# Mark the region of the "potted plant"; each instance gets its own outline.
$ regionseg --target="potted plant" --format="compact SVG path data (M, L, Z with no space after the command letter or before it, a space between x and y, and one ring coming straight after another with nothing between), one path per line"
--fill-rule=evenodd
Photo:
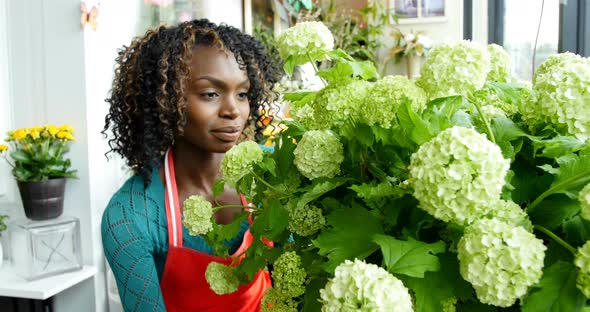
M47 125L42 127L22 128L7 132L6 145L0 145L0 153L12 168L12 173L17 181L26 216L32 220L45 220L55 218L62 214L66 178L75 178L76 170L71 170L71 161L63 156L69 151L69 142L74 141L73 128L68 125L57 126L53 125Z
M422 32L412 32L404 33L400 30L396 28L391 35L393 39L393 46L389 52L389 59L393 59L395 63L399 63L402 59L406 59L407 73L408 78L413 78L417 76L419 72L421 63L421 57L426 55L432 44L432 40Z

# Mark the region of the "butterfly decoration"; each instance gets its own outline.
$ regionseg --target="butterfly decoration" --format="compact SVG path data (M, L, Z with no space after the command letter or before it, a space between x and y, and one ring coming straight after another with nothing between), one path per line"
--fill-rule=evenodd
M97 27L97 20L99 13L99 7L98 9L99 4L96 6L93 5L91 9L89 11L88 9L85 2L81 2L81 25L83 29L87 26L85 25L90 25L91 29L95 31L96 31Z

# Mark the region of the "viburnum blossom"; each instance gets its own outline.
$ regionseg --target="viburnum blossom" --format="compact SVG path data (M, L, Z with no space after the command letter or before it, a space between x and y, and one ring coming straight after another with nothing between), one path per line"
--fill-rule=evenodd
M582 141L590 139L590 91L590 60L571 53L563 53L550 56L536 71L533 84L533 98L522 110L523 119L533 128L544 128L545 124L552 124L561 134L572 135Z
M304 285L306 277L306 273L302 266L301 259L293 250L282 254L275 262L273 267L272 276L274 284L273 285L276 290L281 293L290 298L298 297L304 293L305 289Z
M578 200L580 201L581 209L581 214L580 212L581 217L587 220L590 220L590 184L587 184L578 194Z
M327 87L321 90L310 104L313 109L313 119L316 124L308 129L334 129L340 127L347 119L358 120L361 108L366 104L366 100L370 93L372 86L369 82L362 80L349 80L348 82Z
M464 40L459 42L451 44L443 44L435 45L432 49L429 56L421 67L421 75L416 84L425 90L430 99L453 95L468 95L483 87L490 69L490 54L485 48L478 44Z
M312 21L301 22L283 32L279 37L277 41L277 48L282 59L286 59L292 56L296 61L297 65L312 61L319 61L325 59L327 53L333 50L334 46L334 38L331 32L322 22Z
M302 124L305 128L309 130L313 130L318 129L318 124L314 118L315 112L314 108L310 105L304 105L300 107L291 107L291 114L294 120L295 120Z
M503 158L500 148L481 134L472 129L455 126L441 132L433 139L423 144L411 157L411 162L409 168L410 176L409 181L414 190L414 196L418 199L421 208L440 220L462 224L467 224L489 213L492 208L490 204L498 200L509 168L509 160Z
M264 294L263 298L261 302L261 312L297 312L297 305L293 299L286 296L272 287L266 290Z
M325 226L326 222L325 218L322 213L321 209L315 206L311 205L307 205L302 207L294 207L290 210L289 215L289 230L299 235L304 236L308 236L314 234Z
M463 278L474 287L478 299L483 303L501 307L507 307L513 305L517 299L526 294L529 287L537 283L542 275L545 247L542 240L538 239L531 233L521 227L511 225L496 219L481 219L466 228L464 234L458 245L458 256L460 264L460 272Z
M425 108L426 100L426 95L424 91L415 85L415 83L404 76L386 76L375 83L368 95L369 97L361 107L360 112L361 117L369 126L377 123L384 128L390 128L395 121L397 112L401 104L406 100L410 101L412 110L416 112L420 112Z
M191 235L203 235L211 231L213 227L211 219L213 215L213 211L212 204L202 196L198 195L193 195L185 200L182 213L183 213L183 223L187 228Z
M321 177L335 177L340 171L340 163L344 160L343 151L343 147L337 136L329 130L314 130L305 132L301 140L297 145L294 151L294 163L302 175L310 179L315 179Z
M205 277L210 287L215 293L220 295L233 293L238 289L239 283L236 273L236 269L233 267L224 265L224 264L212 261L208 264L205 274Z
M583 293L586 298L590 299L590 241L587 241L582 247L578 248L578 252L575 257L574 263L578 269L578 273L576 283L577 288Z
M491 59L490 66L491 64L490 71L487 76L487 80L491 81L502 82L508 82L510 77L510 57L503 47L496 44L488 44L487 49L490 54Z
M361 260L355 259L354 261L346 260L335 269L334 277L328 281L324 288L320 290L320 300L323 304L322 309L323 312L350 312L354 311L389 312L400 312L413 311L412 300L407 289L401 281L382 268L374 264L366 263Z
M492 209L490 214L495 218L510 225L515 226L521 226L526 229L530 232L532 232L533 227L532 223L529 218L527 213L517 204L512 201L500 200L492 204Z
M263 151L257 143L250 141L246 141L232 147L225 155L220 168L222 176L225 182L232 187L235 187L238 181L252 169L252 165L263 160Z

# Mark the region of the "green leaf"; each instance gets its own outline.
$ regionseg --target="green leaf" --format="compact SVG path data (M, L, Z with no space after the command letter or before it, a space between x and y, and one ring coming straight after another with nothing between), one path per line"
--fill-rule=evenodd
M500 82L487 82L486 86L490 87L502 101L509 103L516 104L521 101L522 101L522 97L520 91L523 87L517 84L504 83Z
M540 281L530 293L522 300L522 312L555 312L562 311L573 312L581 310L586 300L584 296L576 287L577 270L573 264L567 262L559 261L549 267L545 268L543 276Z
M537 205L549 195L561 193L565 194L571 198L575 198L577 194L578 189L589 183L590 183L590 153L586 153L579 156L575 154L569 154L556 159L560 167L551 169L549 172L555 175L555 179L548 190L542 193L531 205L532 208Z
M213 228L210 232L205 235L204 238L211 246L213 248L214 254L221 256L229 256L229 247L227 242L237 236L241 228L242 222L246 221L249 214L244 211L236 216L232 222L226 225L213 223Z
M254 219L251 229L252 234L259 237L263 237L271 241L277 239L281 233L285 230L289 222L289 212L276 200L271 200Z
M379 247L372 239L375 234L383 234L383 229L381 219L362 207L353 204L351 208L337 209L327 216L327 223L332 227L323 231L312 243L319 248L318 254L327 255L329 260L326 264L326 271L331 272L342 262L347 259L363 259L376 251Z
M258 163L257 165L262 169L267 172L269 172L274 176L276 177L276 164L273 158L267 157L265 157L262 162Z
M319 178L314 180L312 184L304 189L302 190L305 192L299 199L297 203L297 208L302 208L310 202L345 183L349 180L345 178L333 178L329 179L325 178Z
M464 301L473 297L472 287L462 278L459 272L459 264L456 255L451 253L444 253L439 256L441 269L435 272L426 272L423 278L400 276L405 286L413 290L415 297L415 311L419 312L442 311L441 301L454 297ZM480 310L467 310L470 311L482 311Z
M353 75L353 67L350 63L344 62L338 62L335 66L327 69L323 69L318 72L318 76L327 80L331 83L348 79Z
M370 80L378 78L378 75L377 70L373 62L369 61L356 61L351 63L352 70L354 76L360 77L365 80Z
M18 149L10 153L11 158L15 160L16 161L21 162L25 164L31 164L33 163L33 159L26 153L22 150Z
M379 183L375 182L356 185L353 185L349 188L356 192L359 197L368 200L384 197L395 196L403 195L405 192L399 188L386 181L386 182Z
M579 201L571 199L562 195L556 195L542 202L533 209L528 209L527 211L531 220L534 224L538 224L552 230L558 227L566 220L571 218L580 211L580 205Z
M567 242L571 244L574 247L579 247L581 246L590 239L590 222L582 218L578 215L563 223L563 229Z
M462 96L449 96L435 99L426 104L430 111L438 111L446 116L450 119L455 113L465 107L465 103Z
M401 126L405 133L409 134L411 138L416 144L420 145L430 140L434 135L429 126L419 115L412 110L411 105L409 100L405 100L400 107L397 114L398 119Z
M318 92L310 91L297 91L295 92L287 92L282 94L283 99L291 102L296 103L305 99L311 96L312 98Z
M332 59L337 60L341 60L354 61L354 59L343 50L339 48L331 51L326 54Z
M296 65L296 59L292 56L291 55L287 57L283 66L283 69L288 76L291 77L293 73L294 69Z
M323 278L312 279L306 287L304 298L304 302L303 311L306 312L317 312L321 311L322 304L319 300L320 296L320 290L324 287L327 282L327 279Z
M445 252L445 243L441 241L432 244L428 244L420 241L415 240L409 237L407 241L398 240L390 236L382 235L375 235L374 240L381 248L386 266L389 272L407 275L409 276L423 278L426 271L438 271L440 268L439 258L434 254Z
M537 139L533 139L534 145L536 149L541 149L543 150L540 156L551 158L557 158L563 156L567 154L573 153L583 149L587 147L585 143L580 141L573 137L569 136L557 136L550 139L543 140Z
M219 195L223 193L225 186L225 182L221 179L216 179L214 184L212 187L214 198L217 198Z

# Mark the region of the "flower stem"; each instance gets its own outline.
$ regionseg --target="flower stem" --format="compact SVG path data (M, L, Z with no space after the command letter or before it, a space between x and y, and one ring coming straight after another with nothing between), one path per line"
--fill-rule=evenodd
M486 128L486 131L488 135L490 140L494 143L496 143L495 137L491 129L491 127L489 121L481 109L481 108L480 104L476 101L472 101L476 108Z
M319 70L317 66L314 61L309 54L308 52L307 55L307 56L314 69L315 73L316 71L316 76L319 72ZM327 84L328 85L324 79L318 75L318 76L326 88Z
M217 206L213 208L213 211L214 213L220 210L230 208L235 208L250 209L254 210L257 208L253 206L235 205L220 205L222 206Z
M563 247L569 251L574 255L578 254L577 253L576 249L559 237L548 229L540 225L534 225L534 228L542 232L548 236Z
M281 191L280 191L271 185L255 173L252 171L251 170L252 175L259 181L266 185L269 188L278 193L285 193Z

